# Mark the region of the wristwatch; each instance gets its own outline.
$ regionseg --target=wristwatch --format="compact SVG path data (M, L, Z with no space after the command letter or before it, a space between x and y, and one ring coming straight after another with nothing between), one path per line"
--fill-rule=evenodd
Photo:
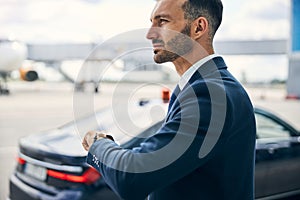
M95 142L100 139L106 138L111 140L114 141L113 137L112 136L107 134L99 133L96 132L95 136L94 137L94 142Z

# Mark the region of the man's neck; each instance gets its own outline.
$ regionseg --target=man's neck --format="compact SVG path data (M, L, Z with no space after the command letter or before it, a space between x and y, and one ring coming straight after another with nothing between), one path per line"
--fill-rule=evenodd
M180 57L173 61L173 63L178 74L181 76L195 63L200 60L210 55L214 54L214 51L212 47L211 49L207 50L204 52L203 53L203 49L199 50L194 50L189 53L185 55Z

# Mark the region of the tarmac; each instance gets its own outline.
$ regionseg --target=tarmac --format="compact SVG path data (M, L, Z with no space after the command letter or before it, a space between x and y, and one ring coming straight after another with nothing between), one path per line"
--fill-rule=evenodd
M160 84L150 83L145 84L141 83L130 84L132 83L103 83L100 87L100 93L94 94L92 86L88 86L85 92L74 92L74 88L72 84L67 82L45 82L39 81L34 83L22 82L9 82L10 91L10 95L0 97L0 167L0 200L6 200L8 193L8 184L9 178L15 167L15 161L18 151L17 145L19 139L27 135L36 133L58 127L68 122L73 121L75 117L85 116L91 111L100 109L112 105L113 98L123 99L126 101L131 101L142 98L160 98L162 86L173 90L175 83ZM300 100L286 100L286 88L282 86L245 86L255 106L262 107L275 113L292 124L295 127L300 130ZM81 110L80 114L75 110Z

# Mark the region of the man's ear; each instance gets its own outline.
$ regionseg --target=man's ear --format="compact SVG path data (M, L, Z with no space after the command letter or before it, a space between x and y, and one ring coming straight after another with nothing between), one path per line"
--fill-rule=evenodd
M193 21L192 26L192 35L194 40L196 40L200 38L206 33L208 32L208 23L207 19L203 17L201 17L197 18L197 19Z

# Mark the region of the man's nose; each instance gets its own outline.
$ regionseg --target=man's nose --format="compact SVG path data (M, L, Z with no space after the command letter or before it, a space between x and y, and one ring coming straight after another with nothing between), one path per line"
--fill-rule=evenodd
M153 27L149 28L149 29L146 36L147 39L152 40L158 38L158 32L157 28Z

